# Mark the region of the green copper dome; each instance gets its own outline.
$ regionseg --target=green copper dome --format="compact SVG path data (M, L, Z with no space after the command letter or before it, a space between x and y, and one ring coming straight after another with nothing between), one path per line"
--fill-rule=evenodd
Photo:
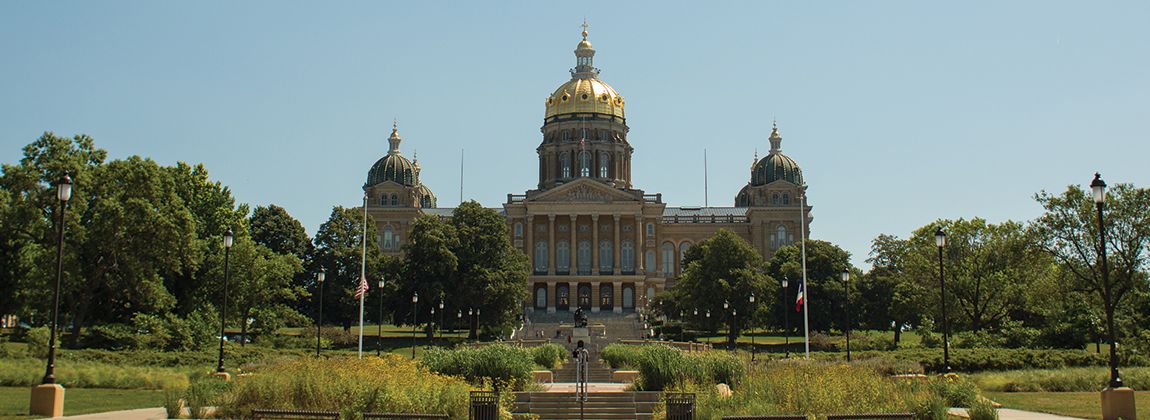
M389 139L390 147L388 153L374 164L368 174L366 186L372 186L387 181L392 181L407 186L415 186L418 182L418 167L399 153L399 147L400 139L397 128L393 127L393 131Z
M798 164L792 159L781 152L781 138L776 125L773 129L770 137L771 151L767 156L756 162L752 169L751 184L755 186L765 185L780 180L786 181L798 185L803 185L802 172Z

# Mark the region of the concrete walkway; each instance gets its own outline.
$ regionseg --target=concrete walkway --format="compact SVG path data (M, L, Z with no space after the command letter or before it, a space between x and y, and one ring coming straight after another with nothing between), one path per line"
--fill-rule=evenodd
M164 408L146 408L140 409L117 411L82 415L61 417L57 419L78 420L148 420L167 419L166 412Z
M598 383L592 382L587 384L588 392L595 393L618 393L625 392L627 387L631 384L625 383ZM576 390L576 383L548 383L543 384L544 392L561 393L574 393Z
M1080 418L1062 416L1058 415L1043 413L1004 408L998 408L999 420L1077 420ZM969 418L966 408L949 408L949 414L964 418Z

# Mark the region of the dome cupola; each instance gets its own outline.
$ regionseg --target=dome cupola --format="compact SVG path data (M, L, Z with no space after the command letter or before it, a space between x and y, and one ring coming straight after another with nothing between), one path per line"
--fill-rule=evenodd
M376 162L370 169L365 187L379 184L386 181L392 181L405 186L414 186L419 183L418 178L418 167L400 153L399 146L402 139L398 133L397 124L393 124L393 130L389 138L389 150L387 154Z
M756 186L764 185L781 180L797 185L803 185L802 172L800 167L794 160L782 153L781 144L782 138L775 123L769 139L771 147L770 153L765 157L757 161L752 168L751 185Z
M621 118L625 118L624 109L624 99L609 85L598 78L600 72L593 64L595 50L587 39L587 23L583 24L582 38L574 52L577 58L577 66L570 71L571 79L557 88L546 100L545 119L564 114L587 113L603 114Z

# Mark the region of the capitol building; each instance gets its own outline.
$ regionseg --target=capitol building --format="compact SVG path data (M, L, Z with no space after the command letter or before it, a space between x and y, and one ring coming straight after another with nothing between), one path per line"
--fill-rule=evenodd
M632 184L632 146L625 114L626 99L600 77L600 70L593 65L595 52L585 30L575 50L576 64L568 79L547 96L538 152L538 187L521 194L509 194L499 210L506 218L511 242L528 256L533 270L528 283L532 298L528 306L538 312L566 312L581 308L589 312L628 313L668 287L681 272L683 256L692 245L710 237L720 229L728 229L749 242L767 259L779 248L795 241L810 228L798 224L811 207L802 197L806 188L799 165L781 150L782 138L776 125L769 136L770 153L752 164L748 183L737 193L731 207L670 207L661 193L649 193ZM387 153L370 168L364 188L369 212L377 226L379 246L385 254L400 254L414 219L424 214L450 217L454 209L438 207L433 191L421 182L418 160L409 160L400 151L401 138L397 127L393 127Z

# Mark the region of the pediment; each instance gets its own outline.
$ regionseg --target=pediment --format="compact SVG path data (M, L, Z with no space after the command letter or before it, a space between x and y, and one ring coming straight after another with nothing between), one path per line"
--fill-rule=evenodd
M636 194L610 187L600 182L588 179L579 179L541 193L534 197L529 198L529 201L560 202L588 202L595 203L628 202L640 201L641 197Z

